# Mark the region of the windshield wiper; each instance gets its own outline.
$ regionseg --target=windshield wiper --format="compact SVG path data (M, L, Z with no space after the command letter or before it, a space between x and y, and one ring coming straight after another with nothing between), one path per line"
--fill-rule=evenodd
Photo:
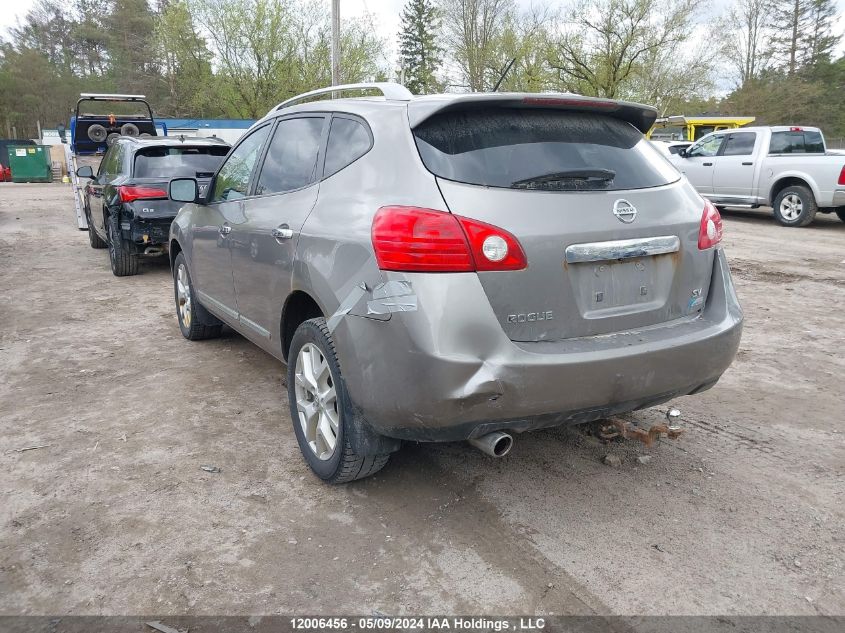
M609 169L572 169L569 170L553 172L515 181L511 183L511 187L516 188L529 188L538 185L561 181L580 181L584 183L593 182L591 183L612 181L615 178L616 172Z

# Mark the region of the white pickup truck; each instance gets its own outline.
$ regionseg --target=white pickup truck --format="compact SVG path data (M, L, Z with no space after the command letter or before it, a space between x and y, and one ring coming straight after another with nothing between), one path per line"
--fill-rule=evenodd
M845 222L845 155L827 152L822 132L817 128L778 126L774 127L749 127L715 132L703 137L688 148L668 157L700 193L718 206L742 206L747 207L772 206L776 220L786 226L806 226L812 222L817 212L834 212Z

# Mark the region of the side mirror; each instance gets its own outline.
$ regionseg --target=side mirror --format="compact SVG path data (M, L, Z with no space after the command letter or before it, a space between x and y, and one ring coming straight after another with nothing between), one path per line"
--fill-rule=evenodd
M93 170L91 166L86 165L78 168L76 173L77 177L82 178L93 179L94 175Z
M687 148L682 148L677 152L677 156L678 155L685 158L687 157Z
M178 178L170 181L169 186L169 196L171 200L182 202L196 202L198 197L198 185L196 179L192 178Z

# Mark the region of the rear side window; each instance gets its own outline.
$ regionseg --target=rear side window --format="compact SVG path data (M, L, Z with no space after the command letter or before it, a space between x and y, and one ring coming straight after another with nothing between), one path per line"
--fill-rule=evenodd
M324 177L328 177L344 168L365 154L371 148L371 140L367 129L362 123L354 119L335 117L332 121L326 153L326 158L324 170Z
M631 124L599 114L579 113L553 110L508 109L480 109L443 113L433 116L413 130L423 163L435 175L454 181L496 187L566 191L579 190L618 190L654 187L678 180L679 174Z
M733 133L728 136L723 152L723 156L752 155L756 139L756 133L746 132L741 133Z
M821 133L817 131L805 130L807 131L785 131L773 132L771 138L769 152L771 154L812 153L824 153L824 145Z
M98 171L98 175L114 176L119 174L120 170L123 144L113 144L106 152L103 158Z
M316 179L317 158L320 146L324 121L322 117L284 119L279 122L268 149L257 184L256 195L264 195L295 190L313 183Z
M135 155L134 164L134 177L139 178L177 178L181 177L202 178L211 178L228 152L228 146L214 147L150 147L139 150Z

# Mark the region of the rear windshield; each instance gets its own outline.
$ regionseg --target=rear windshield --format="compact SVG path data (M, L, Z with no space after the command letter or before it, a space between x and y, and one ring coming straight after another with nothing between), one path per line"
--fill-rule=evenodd
M494 187L564 191L581 190L619 190L655 187L679 180L679 173L644 138L638 130L629 124L600 114L524 109L481 109L440 113L425 121L413 130L424 165L435 175L454 181Z
M178 177L211 178L230 149L226 146L212 147L152 147L139 150L135 157L134 172L134 178L165 178L169 179Z
M810 153L825 153L824 145L821 133L819 131L805 130L803 131L785 131L773 132L771 136L769 152L771 154Z
M113 115L120 118L133 118L137 119L142 118L150 119L151 115L150 108L146 102L138 101L119 101L97 100L83 100L78 104L78 108L80 116L105 117L103 116Z

